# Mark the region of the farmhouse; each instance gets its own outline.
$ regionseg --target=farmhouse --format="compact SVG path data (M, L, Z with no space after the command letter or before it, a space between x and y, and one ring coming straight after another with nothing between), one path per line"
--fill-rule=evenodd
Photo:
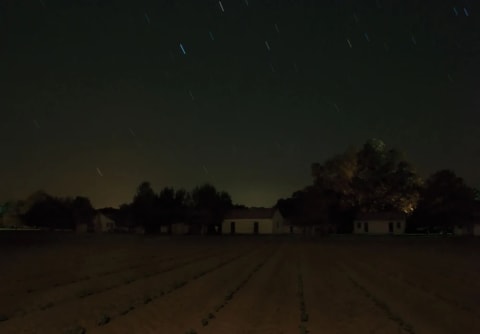
M405 232L406 220L405 214L398 212L378 212L376 213L366 213L358 215L354 222L354 234L402 234Z
M247 209L235 209L227 213L222 223L222 234L276 234L285 232L285 221L277 208L249 208Z

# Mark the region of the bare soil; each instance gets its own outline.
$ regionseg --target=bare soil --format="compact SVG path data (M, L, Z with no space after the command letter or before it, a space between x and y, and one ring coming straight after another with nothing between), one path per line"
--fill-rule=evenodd
M0 235L0 333L234 333L384 333L389 334L418 333L480 333L480 239L381 237L375 238L332 237L315 240L303 240L287 237L151 237L135 235L78 235L66 233L26 232L9 232Z

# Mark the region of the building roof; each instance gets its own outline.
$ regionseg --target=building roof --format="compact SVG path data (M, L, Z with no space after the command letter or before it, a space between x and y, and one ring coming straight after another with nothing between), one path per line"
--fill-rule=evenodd
M234 209L229 212L225 215L225 219L259 219L272 218L275 212L275 208L248 208L246 209Z
M374 212L370 213L362 213L357 215L356 220L402 220L406 218L405 214L400 212Z

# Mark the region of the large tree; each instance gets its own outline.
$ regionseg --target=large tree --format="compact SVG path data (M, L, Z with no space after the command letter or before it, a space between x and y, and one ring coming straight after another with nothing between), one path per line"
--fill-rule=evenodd
M212 185L207 183L192 190L191 196L191 200L193 207L193 212L191 218L194 228L196 227L198 231L202 231L202 233L212 233L216 230L218 230L227 211L233 207L232 201L230 195L224 191L220 192Z
M47 195L33 204L26 213L21 216L27 225L55 229L74 229L75 227L72 210L72 199L63 199Z
M451 231L455 225L461 225L467 223L472 217L475 198L475 190L465 184L464 180L456 175L452 170L441 170L432 174L426 181L424 187L421 192L418 206L413 215L411 221L411 225L418 227L426 227L431 230L444 231L444 232Z
M71 204L73 220L75 225L82 224L87 224L87 225L91 231L94 227L93 224L93 219L95 215L95 210L91 204L90 200L87 197L77 196L72 202Z
M160 227L160 223L158 220L158 216L156 208L157 201L157 197L151 186L149 182L142 182L138 187L132 203L132 212L134 219L135 225L144 227L146 232L150 233L158 231Z

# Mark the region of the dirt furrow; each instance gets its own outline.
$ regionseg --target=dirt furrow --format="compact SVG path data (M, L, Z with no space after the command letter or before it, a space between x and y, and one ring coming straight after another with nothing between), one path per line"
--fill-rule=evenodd
M198 332L214 324L218 315L218 310L222 309L226 296L233 291L238 284L261 262L265 260L268 255L272 253L272 247L267 247L226 265L216 271L209 273L189 282L182 288L130 313L125 316L117 318L109 324L93 329L92 333L104 334L109 333L186 333L191 330Z
M386 275L365 265L351 257L350 259L344 259L343 268L352 281L362 290L368 294L381 305L407 324L412 327L414 333L435 333L439 334L456 333L480 333L480 322L478 318L470 313L453 306L430 294L414 288L408 284L404 282L390 278Z
M300 313L297 301L298 285L294 249L285 244L239 291L218 315L211 325L200 329L197 333L260 333L264 334L299 333L298 325L300 321Z
M245 251L226 251L218 248L219 255L178 267L162 273L137 280L129 284L125 284L118 287L63 303L41 311L30 313L24 316L11 319L0 323L0 332L11 333L64 333L69 328L76 325L86 328L92 328L112 317L127 313L138 305L142 305L162 296L170 291L181 287L185 282L210 270L214 270L222 263L230 261L245 255Z
M355 287L337 265L337 251L335 247L320 245L312 245L303 248L301 266L302 270L304 295L308 317L307 329L312 333L327 333L331 334L356 333L373 333L396 334L401 333L401 328L398 323L392 320L384 310L378 308L376 304Z

